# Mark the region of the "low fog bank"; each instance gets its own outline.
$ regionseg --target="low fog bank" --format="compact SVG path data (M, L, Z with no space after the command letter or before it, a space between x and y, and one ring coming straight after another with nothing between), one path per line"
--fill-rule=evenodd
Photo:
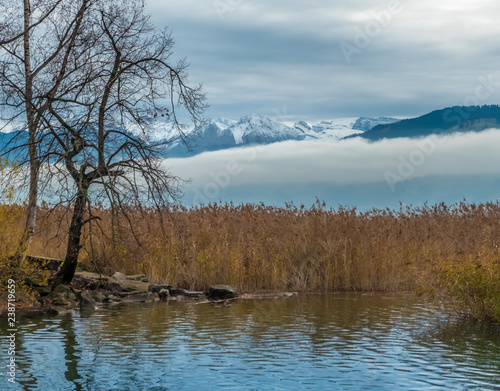
M183 204L190 205L219 201L248 202L280 205L292 201L296 204L311 205L317 198L332 206L342 205L355 206L361 209L398 207L399 203L419 205L425 202L434 203L440 202L453 203L465 199L470 202L495 201L500 198L500 155L497 150L500 143L500 130L493 129L478 133L463 133L439 137L431 136L421 139L391 139L373 143L357 138L341 141L292 141L251 148L241 148L201 154L194 157L182 159L167 159L165 163L175 175L193 180L184 189Z

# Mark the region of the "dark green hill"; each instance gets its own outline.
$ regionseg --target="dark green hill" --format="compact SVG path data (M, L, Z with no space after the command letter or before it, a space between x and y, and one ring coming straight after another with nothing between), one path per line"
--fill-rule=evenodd
M370 130L358 136L372 140L379 140L384 138L417 137L421 137L433 134L437 134L474 131L479 132L486 129L494 127L500 128L500 106L496 105L486 105L482 106L456 106L434 111L417 118L403 120L395 123L376 126Z

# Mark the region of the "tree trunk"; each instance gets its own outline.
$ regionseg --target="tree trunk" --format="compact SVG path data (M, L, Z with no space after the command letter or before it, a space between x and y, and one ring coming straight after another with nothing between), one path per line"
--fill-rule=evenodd
M73 210L73 214L69 232L68 242L66 255L62 266L55 279L56 283L69 284L72 280L76 271L79 253L81 247L80 242L82 230L84 223L84 212L85 214L87 188L79 188L75 204Z
M29 188L28 209L24 232L19 244L16 254L16 258L20 260L20 264L23 264L27 253L29 249L34 232L36 223L36 214L38 195L38 180L40 165L37 148L37 131L35 123L35 109L33 105L33 78L31 70L30 38L31 9L29 0L24 0L24 34L23 38L24 52L25 88L25 104L29 137L30 184Z
M39 164L38 160L30 162L30 179L29 196L27 209L27 216L22 238L21 239L16 253L16 257L20 262L21 266L24 262L28 251L29 250L34 233L36 222L36 218L38 194L38 186ZM36 144L33 147L36 151ZM30 151L32 146L30 144Z

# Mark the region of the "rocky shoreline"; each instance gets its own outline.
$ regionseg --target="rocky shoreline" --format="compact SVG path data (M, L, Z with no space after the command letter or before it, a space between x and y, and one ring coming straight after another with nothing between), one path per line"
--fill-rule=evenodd
M51 286L33 286L37 301L33 307L18 307L21 313L44 313L56 315L66 313L78 309L85 312L94 311L101 305L113 306L122 304L137 303L153 303L163 301L171 302L224 303L237 299L248 299L280 297L288 297L296 295L296 293L283 292L279 293L268 293L240 294L234 287L226 285L212 285L207 292L201 291L190 291L183 289L174 288L170 285L164 284L150 284L145 275L127 275L117 272L110 276L104 276L96 273L86 272L77 272L70 286L65 285ZM0 315L4 315L5 311L2 307Z

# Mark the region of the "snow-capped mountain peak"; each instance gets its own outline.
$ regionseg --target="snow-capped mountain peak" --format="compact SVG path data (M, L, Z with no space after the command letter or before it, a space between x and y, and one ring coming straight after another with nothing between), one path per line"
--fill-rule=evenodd
M237 145L244 144L266 144L279 141L292 140L299 140L304 139L303 133L280 122L259 114L254 114L250 116L244 116L236 123L229 127L229 129L233 134Z
M294 124L294 128L300 131L301 132L308 134L309 134L314 131L313 130L312 126L308 123L304 121L299 121Z

